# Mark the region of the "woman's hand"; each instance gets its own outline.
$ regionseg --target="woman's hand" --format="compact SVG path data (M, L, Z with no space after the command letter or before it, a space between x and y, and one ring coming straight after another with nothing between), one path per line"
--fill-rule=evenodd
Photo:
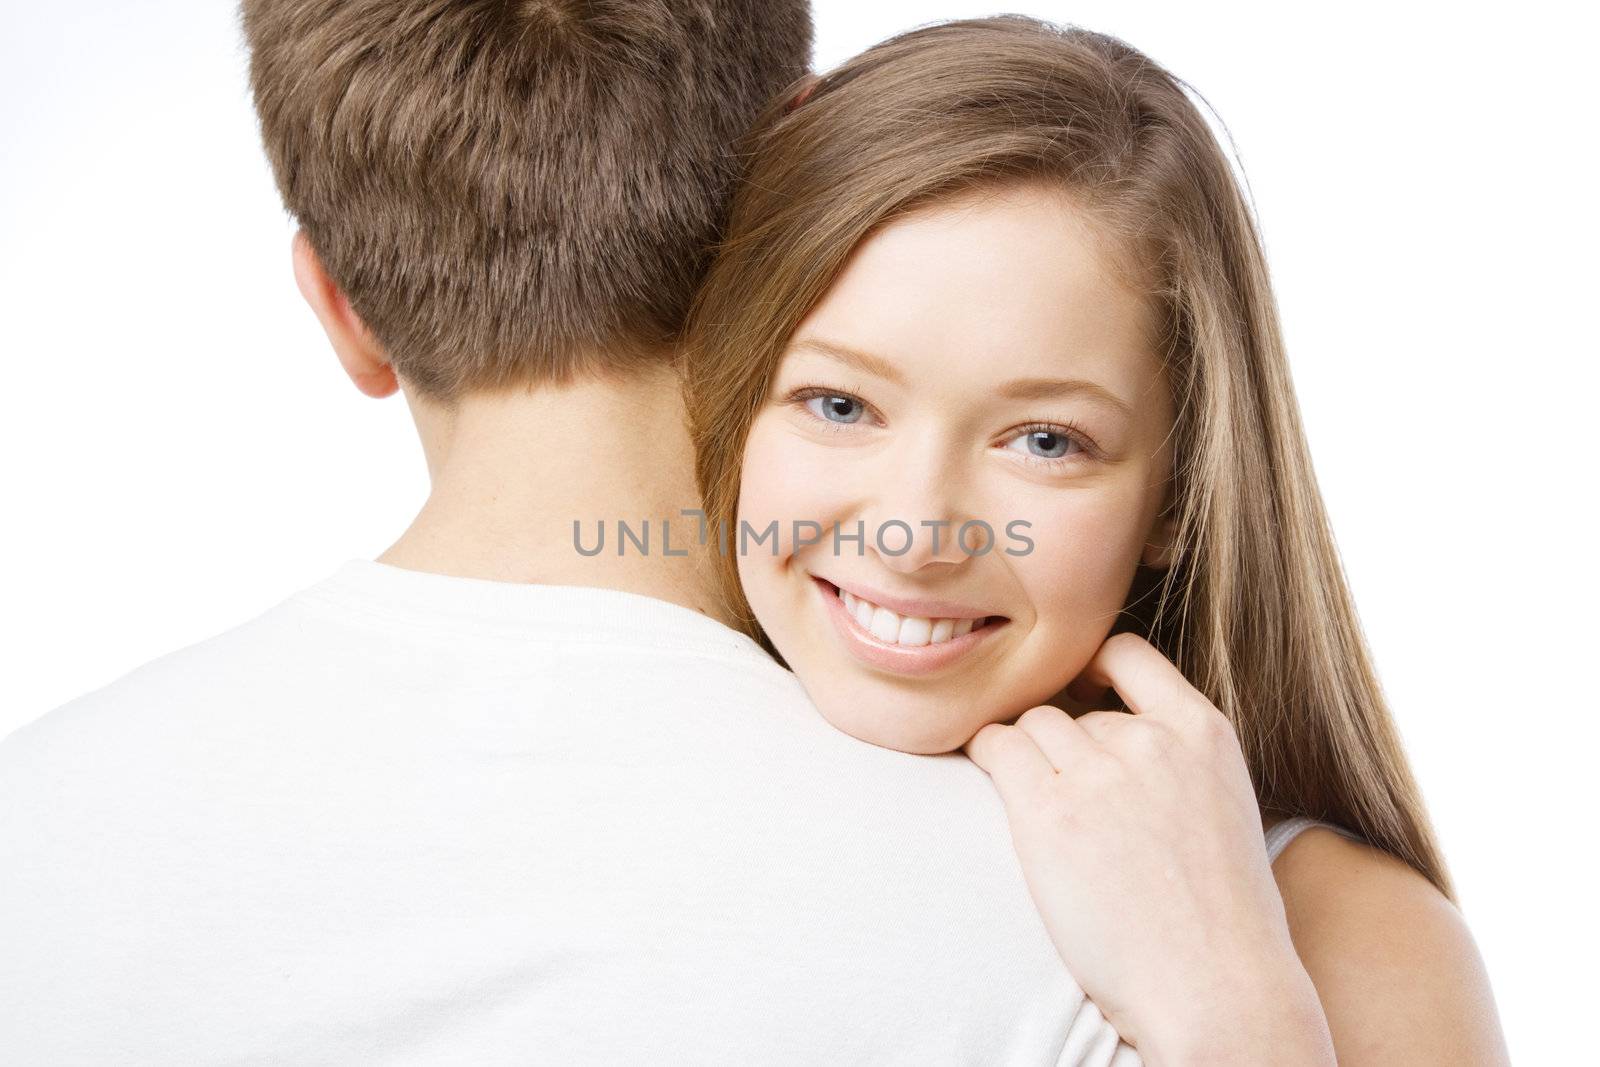
M1106 1017L1147 1062L1334 1063L1332 1044L1316 993L1294 950L1265 847L1261 820L1247 767L1231 724L1158 650L1135 634L1118 634L1104 642L1078 681L1115 690L1132 712L1092 711L1075 718L1053 706L1033 707L1010 725L989 723L964 746L968 757L989 773L1001 795L1027 884L1066 967Z

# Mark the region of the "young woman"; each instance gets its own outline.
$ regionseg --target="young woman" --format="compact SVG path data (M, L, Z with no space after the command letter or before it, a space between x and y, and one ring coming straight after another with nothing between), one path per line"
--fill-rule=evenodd
M922 27L869 50L775 107L749 140L745 179L689 332L684 369L708 517L725 533L725 593L759 640L791 667L830 724L868 742L915 753L967 752L1000 789L1029 887L1068 969L1145 1062L1480 1063L1506 1060L1488 985L1364 645L1308 459L1260 243L1226 158L1175 77L1119 40L1016 16ZM1274 863L1263 838L1312 824Z

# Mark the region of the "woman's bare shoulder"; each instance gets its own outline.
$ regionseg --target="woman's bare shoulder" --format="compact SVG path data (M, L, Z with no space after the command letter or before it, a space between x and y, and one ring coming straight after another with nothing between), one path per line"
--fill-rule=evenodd
M1318 826L1299 833L1273 865L1295 949L1318 991L1342 1067L1433 1062L1469 1065L1509 1063L1486 970L1462 914L1436 887L1411 866L1384 851Z

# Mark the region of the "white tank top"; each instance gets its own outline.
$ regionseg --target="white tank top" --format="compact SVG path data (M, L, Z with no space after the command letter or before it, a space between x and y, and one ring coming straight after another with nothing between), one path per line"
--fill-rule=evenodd
M1305 830L1315 826L1325 827L1351 840L1361 842L1363 839L1351 831L1332 823L1303 816L1295 816L1278 823L1265 833L1265 839L1269 863L1274 861L1294 838Z

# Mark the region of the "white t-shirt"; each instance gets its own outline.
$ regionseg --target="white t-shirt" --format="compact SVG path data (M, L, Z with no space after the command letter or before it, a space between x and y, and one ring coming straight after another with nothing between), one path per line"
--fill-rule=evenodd
M840 734L818 715L795 679L745 636L679 605L625 592L454 578L354 560L238 628L158 659L14 732L0 744L0 1057L8 1065L345 1064L421 1065L576 1064L1138 1064L1061 963L1026 889L997 791L965 755L911 756Z

